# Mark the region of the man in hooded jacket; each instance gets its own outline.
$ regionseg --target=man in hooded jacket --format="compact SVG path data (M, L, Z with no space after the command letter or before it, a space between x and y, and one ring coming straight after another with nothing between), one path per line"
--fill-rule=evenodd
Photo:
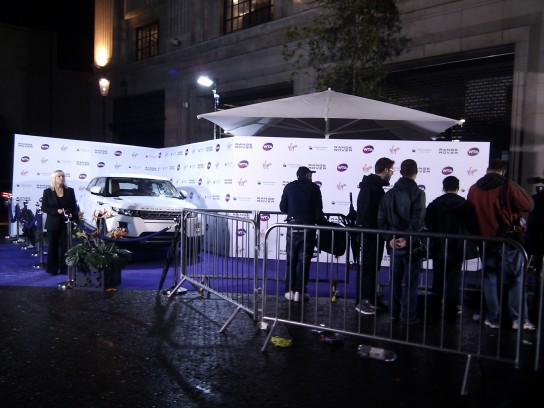
M533 200L519 185L506 178L508 163L500 159L494 159L488 168L486 174L470 187L467 197L468 201L474 205L481 235L485 237L501 237L503 230L513 229L519 222L521 218L521 212L530 212L533 207ZM530 323L526 305L524 318L520 320L520 308L523 285L523 265L522 254L515 246L507 244L503 245L487 243L486 253L482 254L484 262L484 273L483 288L487 309L487 317L484 321L485 325L493 329L499 328L501 323L501 306L499 302L499 292L504 285L508 285L508 308L512 323L512 329L518 329L522 325L523 329L534 330L534 326Z

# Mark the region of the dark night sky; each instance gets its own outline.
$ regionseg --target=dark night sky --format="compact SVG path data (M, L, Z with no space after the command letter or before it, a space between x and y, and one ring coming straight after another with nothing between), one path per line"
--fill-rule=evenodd
M60 69L83 71L92 71L93 63L94 17L94 0L54 0L50 1L38 0L29 0L25 1L15 1L5 2L0 9L0 23L8 24L51 31L58 33L58 61Z

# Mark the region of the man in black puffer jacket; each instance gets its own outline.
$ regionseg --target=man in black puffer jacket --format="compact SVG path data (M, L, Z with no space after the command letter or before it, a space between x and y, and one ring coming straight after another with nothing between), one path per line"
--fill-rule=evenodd
M419 188L415 181L418 171L417 163L411 159L402 161L400 169L401 177L383 197L380 202L378 214L378 224L380 229L393 231L418 232L422 230L424 226L426 207L426 196L424 191ZM396 233L385 235L388 253L390 254L390 266L392 270L391 299L391 312L394 320L400 319L403 323L410 324L419 323L417 308L418 282L422 264L421 259L411 255L411 250L413 239L408 235Z
M444 302L444 317L446 321L454 321L457 316L458 292L461 276L461 269L464 259L475 259L478 255L474 242L448 238L446 251L446 238L436 238L431 240L430 251L433 262L433 268L432 291L437 300L432 311L434 316L438 316L441 310L440 303ZM442 182L444 194L438 197L427 206L425 223L427 228L430 232L437 233L465 235L479 235L478 223L473 205L464 198L458 195L460 186L459 179L454 176L447 176Z

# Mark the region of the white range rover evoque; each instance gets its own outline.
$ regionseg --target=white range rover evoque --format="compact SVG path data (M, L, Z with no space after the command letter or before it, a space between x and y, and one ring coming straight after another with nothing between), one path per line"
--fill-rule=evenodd
M80 210L84 212L82 219L86 228L97 229L95 215L102 211L110 215L106 219L106 231L100 230L104 234L117 228L126 228L125 238L131 239L128 243L139 244L143 243L164 244L171 243L175 233L176 220L180 217L184 209L196 209L195 204L185 201L186 197L182 192L178 191L168 179L162 177L141 175L120 175L96 176L87 186L78 202ZM189 213L186 219L185 225L186 237L196 239L200 238L204 234L201 217L197 214ZM157 233L169 227L168 231L158 234Z

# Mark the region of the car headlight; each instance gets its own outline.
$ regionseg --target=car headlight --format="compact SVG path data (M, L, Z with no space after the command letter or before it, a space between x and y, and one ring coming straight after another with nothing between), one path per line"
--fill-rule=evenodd
M112 210L118 213L118 214L127 216L132 217L138 217L139 215L139 211L137 210L126 209L114 207L112 207Z

